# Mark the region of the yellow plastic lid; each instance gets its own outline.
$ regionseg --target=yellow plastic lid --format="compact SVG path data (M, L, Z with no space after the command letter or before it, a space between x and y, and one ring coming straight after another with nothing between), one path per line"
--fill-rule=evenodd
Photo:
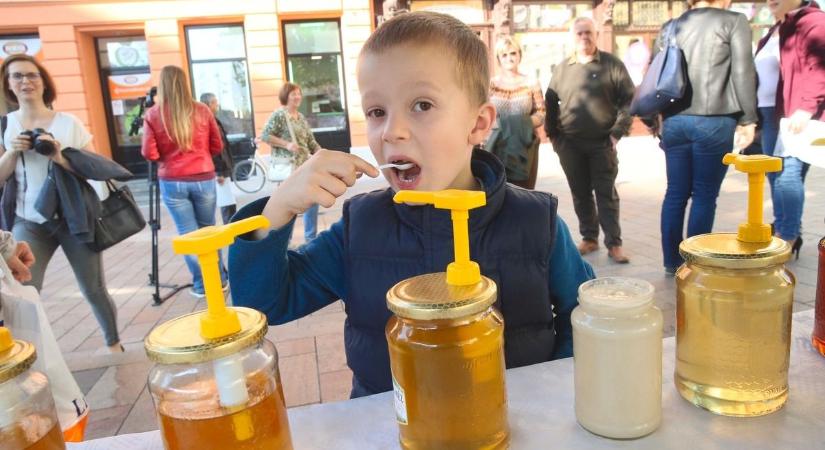
M260 312L247 308L226 307L221 283L218 250L231 244L237 236L269 226L269 222L264 216L256 216L221 226L205 227L173 239L173 249L177 254L197 254L202 273L206 297L207 309L183 316L164 323L154 328L143 342L148 356L154 361L167 364L197 362L216 359L257 343L262 339L266 332L266 318Z
M0 327L0 384L14 378L27 370L32 366L36 359L36 351L34 346L30 343L18 340L14 340L10 331L4 327Z

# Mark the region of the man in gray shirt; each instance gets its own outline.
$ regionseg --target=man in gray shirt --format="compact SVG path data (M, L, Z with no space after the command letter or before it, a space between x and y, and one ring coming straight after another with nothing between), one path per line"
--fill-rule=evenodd
M575 54L555 67L545 98L547 110L545 129L557 153L572 193L574 208L579 220L579 229L583 238L578 248L582 255L598 250L599 224L605 234L604 242L608 249L608 256L617 263L627 263L630 259L623 253L619 215L619 198L615 185L618 168L616 145L620 138L628 134L632 121L628 110L635 90L627 69L618 58L597 49L595 25L592 19L582 17L575 19L572 26Z

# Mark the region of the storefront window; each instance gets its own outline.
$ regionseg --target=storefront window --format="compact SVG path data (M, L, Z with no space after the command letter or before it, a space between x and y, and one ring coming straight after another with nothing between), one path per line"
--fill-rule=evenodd
M246 57L244 30L242 25L201 25L185 27L193 90L193 94L196 100L208 92L217 96L220 106L217 116L224 127L231 142L254 136L254 129L249 78Z
M582 16L592 17L592 7L590 3L549 4L536 4L519 4L513 5L513 27L516 31L539 30L548 30L553 29L557 30L569 28L571 19Z
M346 99L344 94L343 59L341 52L339 25L337 21L309 21L307 22L293 22L284 24L287 77L290 81L301 86L303 99L300 109L315 133L344 131L348 129Z
M632 1L632 22L634 26L641 27L660 27L663 23L669 19L668 2L658 1Z
M98 47L100 68L105 69L126 69L149 66L147 41L141 36L139 37L102 38L98 40Z
M41 46L41 42L37 34L33 34L29 35L0 35L0 63L9 56L16 54L26 54L31 56L35 56L40 52Z

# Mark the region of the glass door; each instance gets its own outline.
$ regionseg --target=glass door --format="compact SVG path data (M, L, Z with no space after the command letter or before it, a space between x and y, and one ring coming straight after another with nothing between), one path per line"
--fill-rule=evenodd
M110 141L113 159L127 168L136 175L145 175L147 168L146 163L140 153L142 133L136 122L141 112L141 101L146 95L151 86L151 73L149 67L147 45L143 36L129 36L131 37L100 38L96 40L99 67Z
M283 27L286 57L287 79L302 88L303 100L300 110L312 128L316 139L323 148L348 151L351 145L345 89L345 84L339 25L337 20L286 22Z

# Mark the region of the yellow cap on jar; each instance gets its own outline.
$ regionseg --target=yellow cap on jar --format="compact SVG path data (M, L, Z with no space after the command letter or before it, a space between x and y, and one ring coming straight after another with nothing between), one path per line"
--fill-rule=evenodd
M198 256L203 277L207 304L207 309L182 316L164 323L154 328L143 342L149 358L158 363L167 364L194 363L208 361L227 356L259 343L266 334L267 324L265 316L254 309L225 306L220 277L218 250L229 245L238 236L270 225L264 216L256 216L221 226L205 227L173 239L173 250L179 254L194 254Z
M436 192L418 191L400 191L393 197L396 203L407 202L432 205L437 208L450 210L453 224L455 261L449 264L445 272L427 274L407 279L398 283L387 292L387 304L389 309L400 317L423 320L456 319L484 311L496 301L497 287L492 280L481 275L479 265L470 259L468 222L470 209L486 205L486 194L480 191L445 190Z
M4 327L0 327L0 384L14 378L27 370L32 366L36 359L36 352L34 346L30 343L14 339L10 331Z
M743 155L728 153L723 158L723 164L733 165L735 169L748 174L749 193L747 222L741 224L737 233L713 233L694 236L683 241L679 247L680 254L686 262L715 267L734 269L754 269L784 263L790 258L790 247L786 241L771 236L771 227L763 222L763 198L765 173L780 171L782 167L782 159L761 155Z

